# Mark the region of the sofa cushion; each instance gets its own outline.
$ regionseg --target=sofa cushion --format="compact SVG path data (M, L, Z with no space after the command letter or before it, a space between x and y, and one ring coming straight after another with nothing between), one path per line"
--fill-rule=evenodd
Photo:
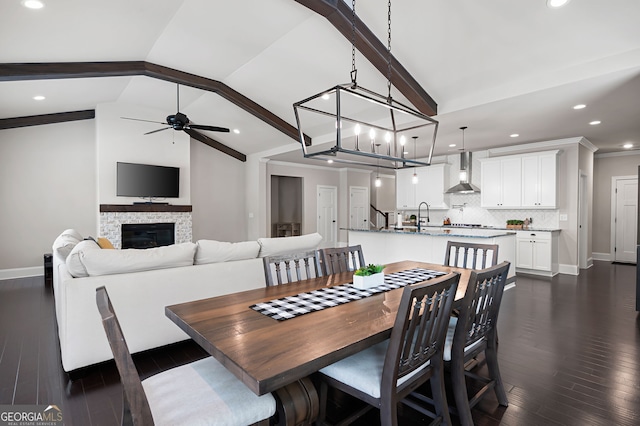
M258 257L260 246L257 241L249 241L233 243L229 242L224 242L212 240L200 240L196 243L197 247L194 262L197 266L199 264L216 263L229 261L249 259Z
M89 239L81 241L71 250L66 260L66 265L69 272L73 277L87 277L89 274L84 264L83 260L85 255L90 252L99 252L100 248L94 240Z
M193 265L196 248L196 244L190 242L147 249L100 250L86 252L81 258L83 264L89 276L95 276L128 273Z
M79 242L83 240L82 234L73 229L67 229L60 234L54 241L52 246L52 250L59 255L61 259L66 260L66 259L72 250Z
M259 238L258 241L260 248L259 256L261 257L277 255L288 253L301 252L317 248L322 240L322 236L318 233L314 233L300 236L273 238Z

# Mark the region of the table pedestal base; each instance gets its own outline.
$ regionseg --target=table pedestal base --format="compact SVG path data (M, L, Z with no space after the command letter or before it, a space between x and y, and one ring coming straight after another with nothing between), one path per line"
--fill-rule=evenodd
M308 376L273 392L276 402L275 426L287 426L310 425L317 417L319 413L319 399L318 394L312 382Z

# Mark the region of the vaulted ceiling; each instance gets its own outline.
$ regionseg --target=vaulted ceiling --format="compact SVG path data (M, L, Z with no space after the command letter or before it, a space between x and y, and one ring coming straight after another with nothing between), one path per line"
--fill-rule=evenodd
M640 89L640 2L633 0L574 0L559 10L548 9L545 0L454 0L440 1L406 0L392 2L392 53L421 89L437 103L437 119L440 123L435 155L450 153L460 147L460 126L466 126L465 147L472 150L584 135L603 152L619 151L625 141L640 145L640 122L637 118ZM79 0L46 0L43 10L26 10L19 0L4 0L0 6L0 64L139 61L192 74L219 83L273 114L280 127L259 118L243 105L202 88L182 87L180 99L181 109L193 122L239 129L240 134L201 132L246 155L266 151L281 159L301 159L299 152L285 153L297 143L281 128L295 125L292 103L351 79L351 44L330 21L307 6L331 6L333 0L171 0L150 0L95 2ZM142 105L162 112L159 117L139 117L162 122L166 115L176 113L175 82L140 74L103 77L25 80L0 77L0 119L94 109L102 102L119 102ZM387 40L387 0L367 0L356 3L357 14L384 46ZM386 78L360 52L356 57L359 85L386 94ZM391 92L395 98L409 104L406 92L398 83ZM140 137L156 125L140 122ZM574 111L573 104L587 104L586 108ZM45 95L45 101L33 101L34 95ZM595 119L603 122L597 126L588 124Z

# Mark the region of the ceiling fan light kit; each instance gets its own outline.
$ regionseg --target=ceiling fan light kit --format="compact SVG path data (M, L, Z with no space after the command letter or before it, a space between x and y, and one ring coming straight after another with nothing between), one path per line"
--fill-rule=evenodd
M305 158L349 164L392 169L430 165L435 144L438 122L432 118L391 98L391 3L388 4L388 73L387 77L388 95L381 95L358 85L356 81L357 71L355 67L355 0L352 0L352 60L351 83L337 85L293 104L301 147ZM416 146L411 156L405 145L406 141L418 133L426 143L424 146ZM305 135L311 136L314 142L314 146L308 146L305 142ZM378 152L373 148L379 143L386 147Z

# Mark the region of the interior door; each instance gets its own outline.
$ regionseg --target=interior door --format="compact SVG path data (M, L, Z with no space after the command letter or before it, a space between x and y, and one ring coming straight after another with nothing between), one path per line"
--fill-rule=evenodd
M360 229L365 230L369 229L368 213L369 211L369 189L365 187L350 186L350 204L349 208L350 216L350 220L349 227L353 229Z
M319 185L317 188L317 213L318 217L317 222L317 232L324 238L320 246L323 247L336 247L337 243L337 187L333 186L323 186Z
M629 263L636 263L637 233L637 207L638 185L637 177L628 179L617 179L615 185L615 213L614 217L615 225L614 261Z

